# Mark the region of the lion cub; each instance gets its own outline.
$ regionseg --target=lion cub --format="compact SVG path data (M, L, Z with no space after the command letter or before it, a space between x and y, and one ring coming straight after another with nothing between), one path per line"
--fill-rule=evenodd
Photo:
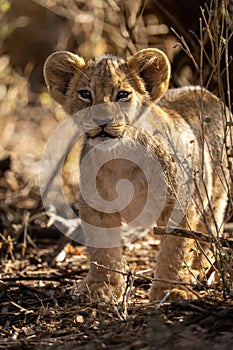
M226 143L229 125L221 101L211 93L199 87L187 87L168 90L170 75L170 65L166 55L159 50L150 48L140 51L127 60L109 55L104 55L85 62L83 58L66 51L56 52L49 56L45 64L44 71L45 80L51 95L64 109L70 116L76 114L75 120L84 128L82 151L80 162L80 215L86 235L86 240L91 261L98 264L92 264L85 280L78 286L79 292L89 295L93 300L108 300L110 287L116 298L120 298L124 291L125 285L124 278L116 270L122 270L121 245L139 237L132 234L141 227L143 232L156 224L163 227L175 226L216 235L221 233L228 198L229 176ZM188 298L192 296L185 285L200 275L208 263L208 259L201 259L200 244L198 254L194 240L175 237L165 233L162 238L156 264L155 278L149 293L150 300L160 300L170 289L170 298ZM133 187L129 203L128 187L120 187L123 193L121 202L116 202L121 193L117 185L125 178ZM92 171L96 183L91 185L96 196L90 200L91 191L84 193L92 178ZM93 154L85 162L86 166L81 166L89 153ZM106 205L98 206L102 200Z

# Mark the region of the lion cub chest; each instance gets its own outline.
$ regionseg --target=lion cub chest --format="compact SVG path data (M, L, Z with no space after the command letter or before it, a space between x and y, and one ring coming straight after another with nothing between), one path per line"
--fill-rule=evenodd
M146 158L151 156L147 155L144 148L140 149L136 144L126 136L120 139L103 138L99 137L92 139L87 139L84 145L80 163L80 186L82 199L85 203L85 209L89 208L93 208L97 211L103 213L103 217L115 214L121 217L121 221L131 222L143 209L147 200L148 194L148 181L140 161L140 157L143 158L144 168L146 165ZM89 217L89 224L91 220Z

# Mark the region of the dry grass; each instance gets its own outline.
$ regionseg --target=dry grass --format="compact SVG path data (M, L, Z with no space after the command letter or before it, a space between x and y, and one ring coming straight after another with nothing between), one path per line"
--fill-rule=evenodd
M204 281L196 287L195 292L204 299L177 303L167 304L165 299L160 305L147 305L147 291L152 280L152 269L159 241L156 236L148 236L140 242L136 242L125 250L126 257L129 262L128 289L130 296L124 303L78 305L75 300L74 291L74 281L79 281L87 271L87 259L84 247L68 248L66 260L52 266L48 263L57 246L58 232L52 227L47 227L48 220L42 208L38 186L38 176L41 153L51 132L65 116L59 107L51 101L46 93L40 94L37 107L29 104L30 99L27 86L28 78L17 75L10 66L8 56L0 56L0 160L7 160L0 163L0 187L1 279L0 349L64 349L68 348L91 349L133 349L152 349L156 343L158 348L177 349L184 347L188 349L229 349L232 345L232 283L233 279L232 264L232 249L223 247L220 240L211 237L216 262L212 269L217 269L221 277L218 283L210 288ZM154 45L165 48L178 40L158 22L158 15L147 11L148 3L137 0L132 10L127 1L117 0L81 1L35 0L61 15L73 21L72 32L77 38L83 35L79 49L80 54L88 57L108 51L126 56L143 47ZM183 49L195 68L192 72L190 80L210 88L224 101L223 118L225 118L225 106L232 107L231 62L229 47L232 43L232 26L225 8L227 1L212 1L210 7L202 10L203 16L200 22L200 36L191 38L197 43L195 52L189 48L190 34L179 33L178 38ZM180 69L178 73L173 75L173 84L177 85L184 81L180 77L188 78L191 71L185 76ZM233 149L231 144L229 163L229 170L232 176L231 160ZM226 132L231 133L232 119L226 126ZM187 70L186 62L182 67ZM66 191L72 194L72 188ZM227 237L231 236L230 230ZM171 60L174 54L170 54Z

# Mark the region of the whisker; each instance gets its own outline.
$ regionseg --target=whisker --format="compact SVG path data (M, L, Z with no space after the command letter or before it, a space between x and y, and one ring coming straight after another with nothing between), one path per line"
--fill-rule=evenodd
M124 82L127 78L129 82L130 81L134 79L133 77L130 79L128 79L128 76L134 73L136 73L135 69L130 71L125 75L125 76L123 80Z
M89 80L88 76L81 70L80 69L76 67L76 70L84 76L85 79L86 77L86 80Z

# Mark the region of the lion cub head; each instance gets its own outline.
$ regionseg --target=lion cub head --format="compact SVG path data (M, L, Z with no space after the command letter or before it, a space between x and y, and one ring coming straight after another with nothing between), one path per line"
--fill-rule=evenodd
M86 129L89 137L103 136L120 137L124 132L126 125L132 124L141 105L147 106L158 99L165 93L168 88L170 73L170 64L165 54L159 49L143 49L127 60L117 57L109 55L104 55L85 62L82 57L66 51L61 51L51 54L45 62L44 71L45 80L52 97L63 106L64 110L70 115L82 110L86 109Z

